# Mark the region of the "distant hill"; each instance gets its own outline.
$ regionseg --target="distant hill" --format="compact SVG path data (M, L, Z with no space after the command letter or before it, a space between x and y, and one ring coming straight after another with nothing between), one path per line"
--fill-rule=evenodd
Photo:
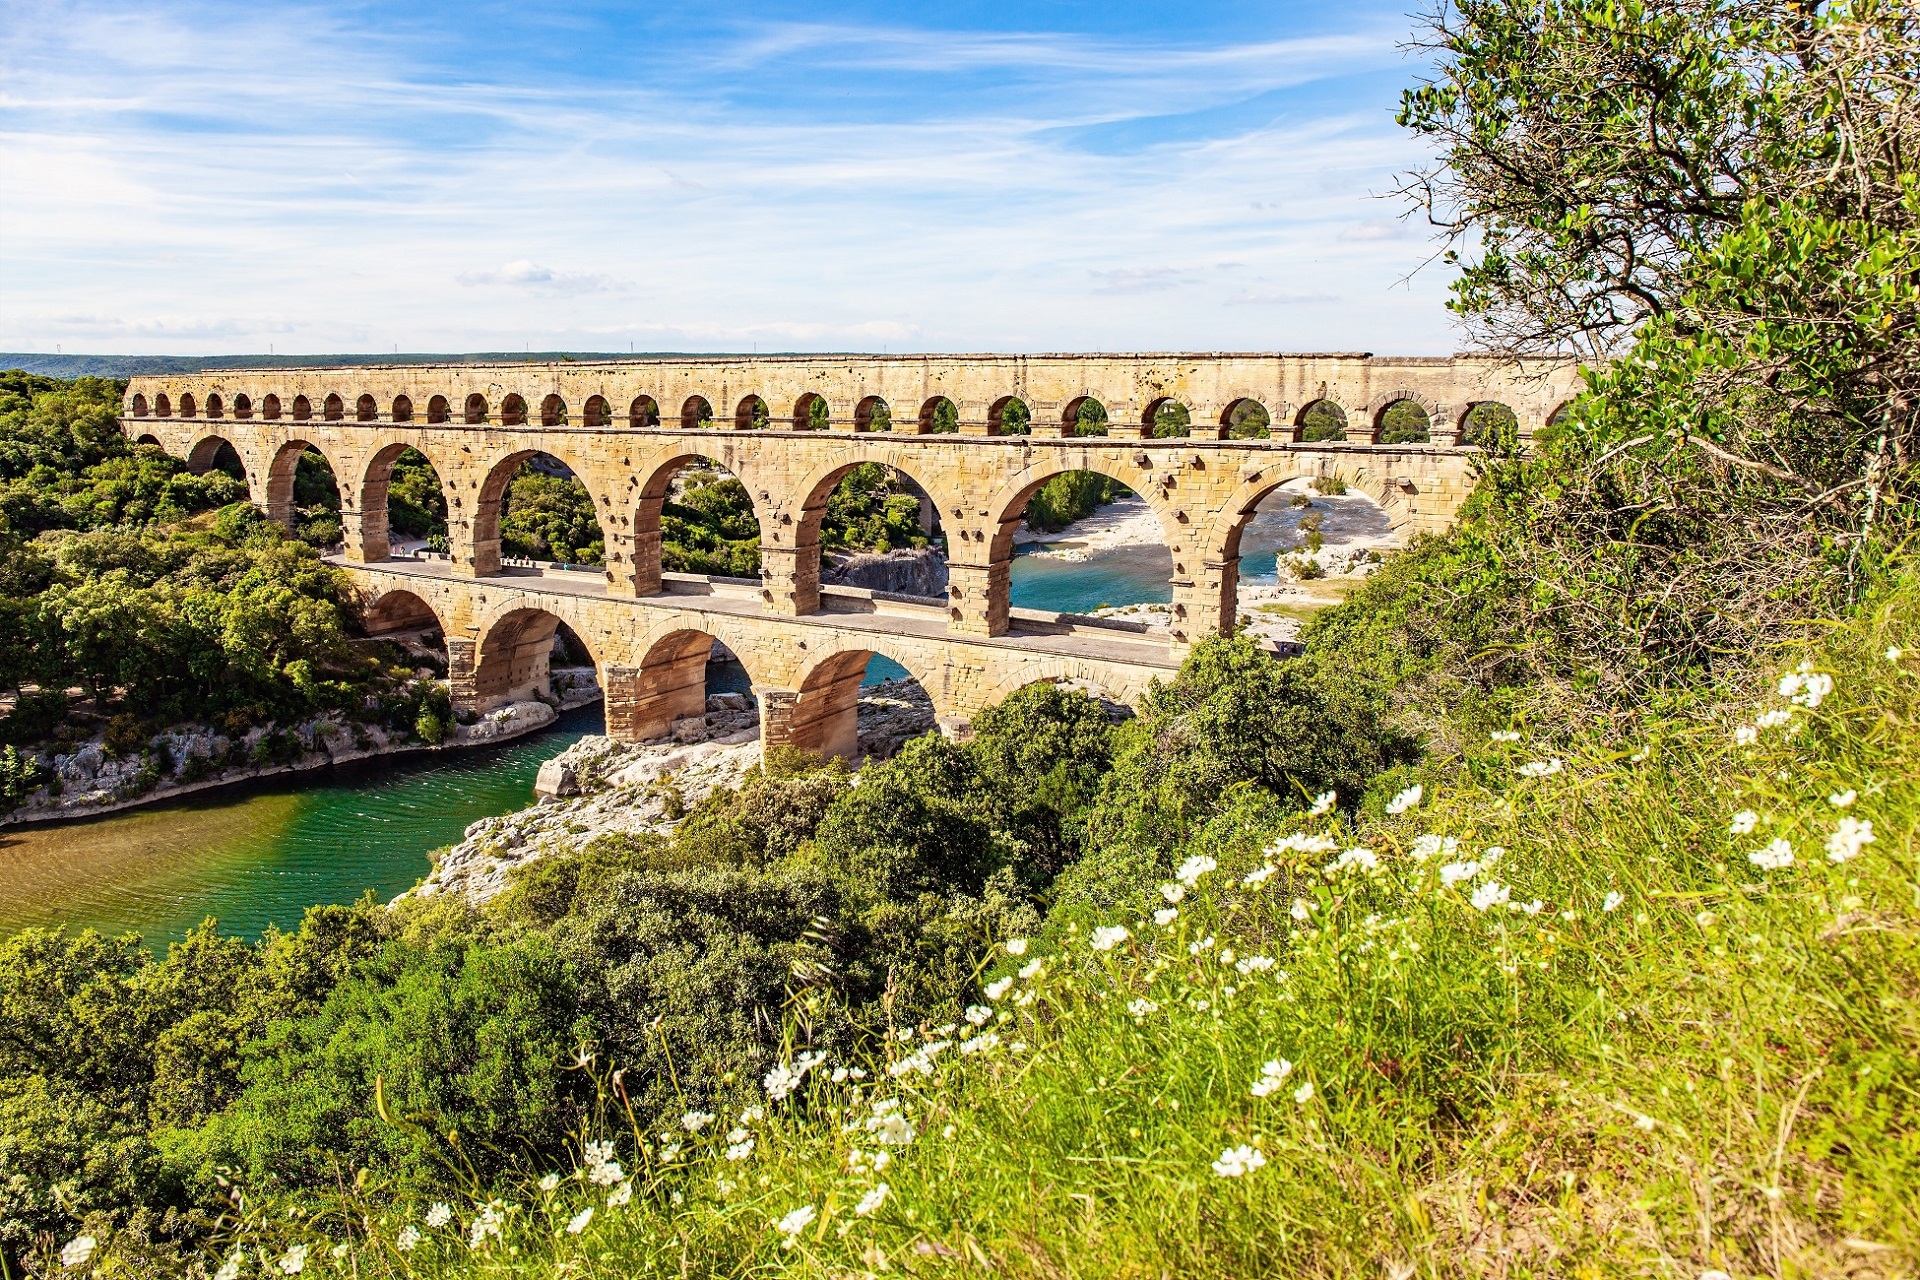
M616 353L541 351L507 352L296 355L280 356L253 354L209 356L63 355L40 353L0 352L0 370L17 369L45 376L68 378L84 376L120 377L191 373L214 369L279 367L284 368L468 363L557 362L568 360L582 363L686 355L672 352ZM701 353L707 358L727 353Z

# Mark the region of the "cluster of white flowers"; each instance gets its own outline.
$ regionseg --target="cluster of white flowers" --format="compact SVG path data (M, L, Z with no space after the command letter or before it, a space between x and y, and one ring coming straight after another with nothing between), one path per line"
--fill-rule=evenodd
M771 1225L783 1235L783 1248L792 1248L797 1242L799 1235L817 1219L817 1213L815 1207L809 1204L793 1210Z
M1509 887L1497 880L1489 880L1476 888L1470 898L1471 905L1477 910L1483 912L1494 906L1508 903L1511 895Z
M1825 846L1828 858L1835 863L1844 863L1858 856L1865 846L1876 841L1871 820L1860 820L1847 816L1840 819L1834 832L1827 838Z
M1195 888L1203 876L1217 869L1217 860L1204 855L1193 855L1184 860L1175 872L1176 879L1189 889Z
M1491 741L1499 743L1514 743L1520 741L1521 735L1518 731L1510 730L1494 731L1490 734Z
M1185 885L1175 882L1168 882L1162 884L1159 888L1160 895L1170 904L1177 904L1185 898L1187 891Z
M1833 690L1834 682L1831 675L1813 671L1811 662L1802 662L1795 671L1782 676L1777 687L1779 694L1808 709L1816 709Z
M1261 1076L1250 1088L1251 1097L1264 1098L1280 1090L1284 1081L1290 1076L1293 1070L1293 1064L1287 1059L1276 1059L1265 1062Z
M1618 891L1609 891L1603 899L1602 910L1606 913L1611 913L1617 910L1625 901L1624 895Z
M1418 805L1423 797L1424 791L1422 784L1415 785L1399 792L1385 806L1386 814L1395 816L1405 813Z
M987 985L984 989L984 994L991 1000L1000 1000L1012 986L1015 980L1012 976L1005 976Z
M237 1280L243 1263L243 1255L237 1248L223 1263L221 1267L214 1272L214 1280Z
M1174 907L1167 907L1156 910L1152 917L1156 925L1164 928L1170 926L1178 916L1178 909Z
M1330 852L1338 847L1337 841L1327 835L1308 833L1297 833L1279 839L1266 849L1266 854L1273 858L1291 851L1313 854Z
M1239 1177L1265 1166L1268 1160L1258 1148L1243 1144L1226 1150L1212 1163L1213 1172L1219 1177Z
M741 1161L750 1157L755 1147L755 1139L749 1130L737 1126L726 1135L727 1147L724 1153L724 1158L730 1161Z
M1099 926L1093 930L1089 944L1093 950L1102 952L1111 950L1131 936L1130 932L1124 925Z
M778 1064L764 1077L764 1084L770 1100L776 1104L784 1101L803 1082L806 1075L815 1067L826 1061L827 1054L821 1052L809 1052L802 1055L789 1064Z
M565 1227L567 1233L575 1236L580 1235L591 1221L595 1212L594 1208L589 1206L570 1218Z
M395 1243L398 1250L402 1252L410 1252L417 1248L425 1238L423 1233L413 1223L407 1223L397 1234Z
M1157 1003L1149 999L1142 997L1130 1001L1126 1007L1129 1014L1138 1021L1161 1008Z
M1763 848L1750 852L1747 856L1749 862L1764 870L1780 870L1794 865L1795 857L1791 843L1783 838L1776 838Z
M1025 954L1028 948L1028 940L1023 937L1006 941L1003 945L1007 954L1017 957Z
M717 1118L714 1113L697 1110L688 1110L681 1118L681 1123L687 1132L695 1134Z
M60 1252L61 1265L65 1268L73 1268L85 1265L91 1258L97 1246L97 1239L90 1235L79 1235L63 1246Z
M980 1035L961 1041L956 1049L963 1055L970 1056L977 1053L988 1052L998 1047L1001 1042L999 1036L992 1032L986 1032Z
M1412 844L1409 851L1416 862L1424 862L1436 856L1452 857L1456 855L1459 843L1456 837L1443 837L1437 834L1428 833L1417 837Z
M1564 762L1557 757L1546 761L1530 761L1518 767L1517 771L1522 777L1537 778L1550 776L1560 773L1564 768Z
M289 1247L277 1261L276 1265L281 1272L289 1276L301 1273L305 1266L310 1247L304 1243L295 1243Z
M1337 796L1335 790L1329 790L1315 797L1309 810L1309 816L1317 817L1323 816L1332 811L1337 802Z
M1740 811L1734 815L1729 825L1729 833L1733 835L1743 835L1750 834L1756 829L1759 819L1758 814L1748 808Z
M831 1074L831 1081L836 1084L843 1083L849 1079L857 1081L866 1079L868 1074L865 1069L857 1067L848 1068L843 1066L835 1068Z
M857 1203L854 1210L856 1216L861 1217L870 1216L881 1208L890 1192L888 1184L881 1182L868 1191Z
M1439 871L1439 876L1442 886L1450 886L1473 878L1480 874L1483 865L1477 860L1469 860L1443 865Z
M966 1022L975 1027L983 1026L993 1018L993 1009L988 1006L974 1004L968 1006L963 1015Z
M1244 977L1250 976L1257 972L1265 972L1271 970L1275 963L1272 957L1264 955L1250 955L1233 962L1234 969Z
M504 1223L504 1205L496 1200L486 1204L470 1223L468 1243L470 1249L478 1250L489 1237L496 1238L501 1236Z
M614 1144L609 1140L588 1142L584 1148L584 1160L587 1180L597 1186L611 1186L622 1181L625 1175L620 1164L613 1157Z
M917 1131L902 1111L898 1098L878 1099L872 1104L871 1113L864 1123L865 1130L874 1136L874 1140L884 1145L897 1147L909 1145L917 1135Z
M1329 875L1356 868L1366 873L1371 874L1379 870L1380 864L1377 854L1371 849L1364 847L1350 847L1342 852L1338 858L1324 867L1323 872Z
M433 1229L442 1229L451 1223L453 1215L450 1206L444 1202L436 1202L430 1206L425 1218L426 1225Z
M1266 863L1246 874L1241 881L1243 886L1256 888L1261 886L1277 872L1277 867L1271 863Z

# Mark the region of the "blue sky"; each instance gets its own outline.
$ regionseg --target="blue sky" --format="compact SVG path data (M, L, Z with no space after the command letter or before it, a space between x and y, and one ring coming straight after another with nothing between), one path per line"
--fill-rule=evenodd
M1426 153L1391 123L1398 92L1421 71L1402 51L1409 4L1072 3L888 5L494 3L102 5L10 0L0 8L0 349L166 353L478 350L1345 350L1441 355L1457 346L1428 232L1379 195Z

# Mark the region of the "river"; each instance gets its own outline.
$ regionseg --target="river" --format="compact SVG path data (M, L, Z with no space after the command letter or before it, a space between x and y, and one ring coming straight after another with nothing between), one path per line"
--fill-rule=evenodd
M550 730L502 746L455 753L388 757L307 776L269 780L83 822L0 830L0 936L36 924L140 933L155 947L177 939L207 916L217 917L222 932L256 937L269 927L293 928L308 905L351 902L370 890L384 900L414 884L428 869L430 852L457 842L471 822L530 804L538 765L581 736L601 731L601 710L596 706L568 713ZM1011 595L1016 606L1067 612L1170 599L1171 557L1164 547L1126 546L1090 554L1082 561L1021 554L1012 566ZM1293 521L1264 511L1248 532L1247 576L1272 575L1275 547ZM723 664L710 673L711 689L747 687L738 664ZM896 664L876 656L868 671L868 682L905 674Z

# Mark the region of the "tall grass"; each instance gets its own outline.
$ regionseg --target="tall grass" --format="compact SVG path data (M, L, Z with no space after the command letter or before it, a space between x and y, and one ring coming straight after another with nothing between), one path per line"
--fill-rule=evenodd
M747 1079L730 1109L698 1130L641 1131L626 1118L616 1064L582 1062L601 1077L605 1128L549 1183L448 1191L446 1224L344 1172L336 1201L307 1209L237 1193L232 1234L207 1266L280 1276L304 1243L303 1274L443 1276L512 1272L560 1276L945 1274L978 1271L1045 1277L1319 1275L1898 1276L1920 1269L1920 888L1914 858L1920 803L1920 640L1909 628L1920 593L1910 584L1807 656L1812 677L1747 690L1740 722L1654 722L1624 746L1559 725L1431 765L1420 789L1358 825L1338 811L1277 831L1245 805L1210 830L1160 916L1065 926L999 954L983 977L972 1026L895 1029L867 1061L818 1063L784 1102Z

